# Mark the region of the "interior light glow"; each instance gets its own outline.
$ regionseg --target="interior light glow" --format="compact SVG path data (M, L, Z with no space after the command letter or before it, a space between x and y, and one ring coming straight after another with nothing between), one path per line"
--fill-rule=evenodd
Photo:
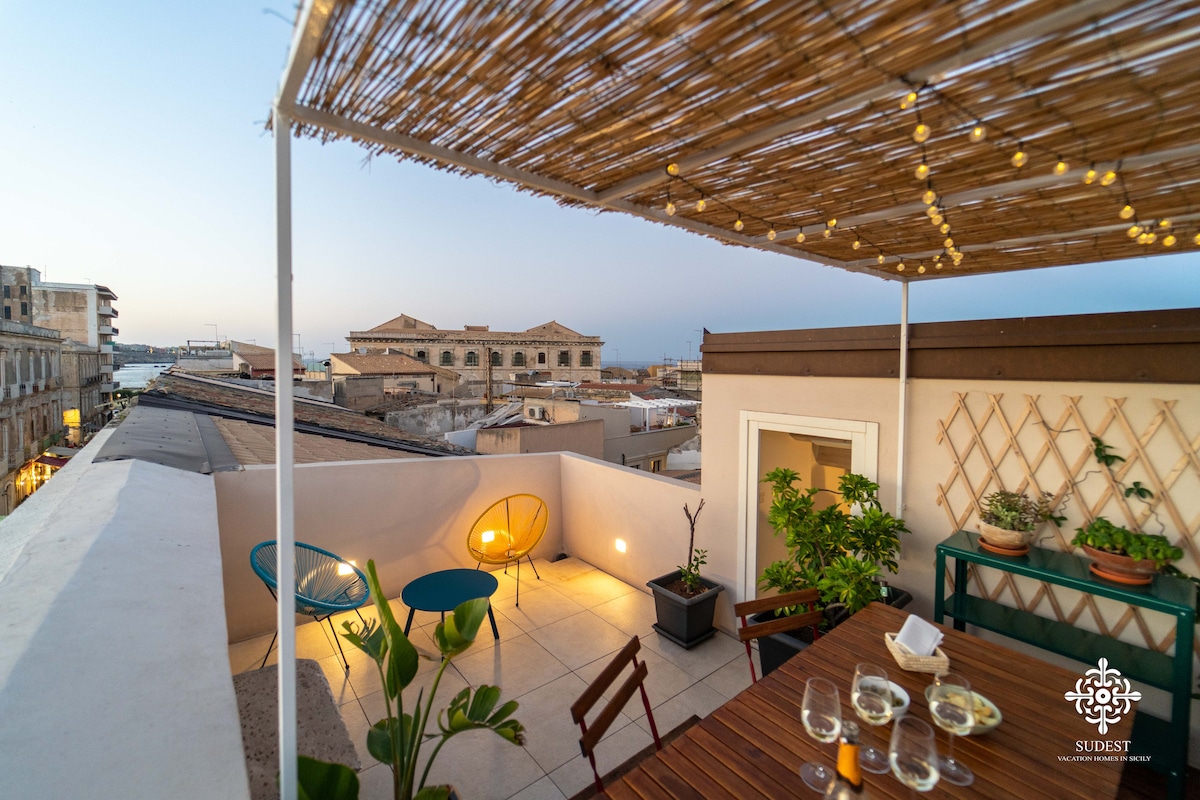
M626 553L627 549L626 542L622 539L619 538L615 540L615 548L618 552L622 553Z

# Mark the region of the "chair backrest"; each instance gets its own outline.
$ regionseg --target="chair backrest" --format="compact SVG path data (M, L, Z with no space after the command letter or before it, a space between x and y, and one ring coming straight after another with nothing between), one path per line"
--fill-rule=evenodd
M735 615L740 617L741 626L738 632L739 638L745 645L753 682L757 682L750 643L754 639L776 633L781 633L817 625L823 620L823 612L815 607L819 599L819 591L810 588L775 596L746 601L735 605ZM747 617L754 614L798 606L802 606L808 609L804 613L792 614L753 624L748 624Z
M596 768L594 750L636 689L640 692L656 748L661 750L662 746L644 686L648 671L644 662L639 662L636 655L640 648L640 639L635 635L630 641L604 669L571 707L572 720L581 727L580 748L591 764L598 793L604 791L603 783ZM627 677L589 726L585 717L625 669L630 664L633 668L631 674Z
M295 596L297 613L314 616L350 610L362 606L369 598L369 590L365 576L357 567L333 553L305 543L295 542ZM253 570L273 592L278 588L277 575L277 544L274 539L257 544L251 551L250 560Z
M532 494L516 494L498 501L481 514L468 533L468 548L472 557L481 563L504 564L523 558L540 540L548 527L548 508L544 501Z

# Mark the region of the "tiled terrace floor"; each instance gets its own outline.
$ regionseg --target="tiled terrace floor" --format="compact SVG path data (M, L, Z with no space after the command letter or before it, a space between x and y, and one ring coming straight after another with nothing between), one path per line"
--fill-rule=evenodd
M574 558L552 563L538 561L539 582L525 569L519 609L516 605L516 579L496 571L500 586L492 602L501 639L495 641L486 620L473 647L452 662L444 675L435 706L440 707L465 685L493 684L501 686L503 700L516 699L521 704L516 716L526 728L527 743L520 749L483 730L459 734L443 749L431 774L432 782L453 783L463 797L479 800L552 800L569 797L591 783L591 770L578 748L579 729L570 721L569 706L631 635L640 635L649 672L647 688L660 734L670 730L692 715L705 716L751 684L744 647L723 633L689 652L653 634L654 604L652 596ZM318 660L329 682L363 766L360 776L363 800L391 798L390 772L368 754L364 743L369 725L385 714L377 670L365 655L346 647L351 670L345 674L327 626L310 623L297 628L297 656ZM635 695L597 752L602 772L615 766L652 742L640 699ZM230 645L229 652L233 673L257 668L271 638L266 636ZM431 636L438 614L417 611L411 638L420 649L436 654ZM432 681L437 663L423 660L417 678L405 693L406 705ZM389 603L402 625L409 611L396 598Z

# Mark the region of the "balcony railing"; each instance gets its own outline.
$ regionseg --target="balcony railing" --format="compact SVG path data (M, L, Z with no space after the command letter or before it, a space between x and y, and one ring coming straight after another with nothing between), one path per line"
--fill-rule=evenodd
M109 363L103 363L99 365L99 372L102 374L107 374L111 375L114 369L113 364Z
M113 344L101 344L99 347L99 353L106 355L111 355L113 352Z
M105 394L113 394L119 386L119 382L108 382L100 384L100 391Z
M108 305L102 305L98 307L98 314L102 316L114 317L118 317L119 315L116 309Z

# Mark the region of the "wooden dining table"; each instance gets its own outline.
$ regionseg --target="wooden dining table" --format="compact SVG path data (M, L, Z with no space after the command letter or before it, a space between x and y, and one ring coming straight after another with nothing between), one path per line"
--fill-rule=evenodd
M857 663L876 663L912 697L908 714L932 724L924 693L933 676L901 669L886 647L883 633L899 631L908 613L875 602L712 713L653 756L605 788L613 800L642 800L744 798L814 798L819 796L799 779L799 766L812 760L835 766L836 745L821 745L808 736L800 720L805 683L809 677L826 677L838 686L844 719L858 719L850 705L850 684ZM950 659L950 669L968 678L974 690L991 700L1001 710L1002 722L989 733L955 738L954 757L975 772L974 784L963 788L942 781L923 797L1115 798L1124 764L1119 760L1070 760L1082 755L1076 742L1120 742L1131 737L1133 709L1102 736L1064 697L1088 667L1073 672L948 627L939 626L945 637L942 647ZM890 774L862 773L866 787L872 798L910 798L910 790ZM886 750L893 726L872 727L862 724L862 742ZM947 733L935 727L939 752L946 753Z

